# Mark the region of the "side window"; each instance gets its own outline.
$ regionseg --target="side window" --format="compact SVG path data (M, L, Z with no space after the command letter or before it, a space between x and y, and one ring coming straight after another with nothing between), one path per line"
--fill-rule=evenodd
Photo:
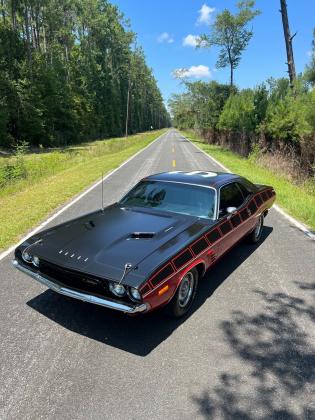
M241 183L237 183L237 185L241 191L244 198L245 201L252 193L251 191L247 191L249 190Z
M246 179L244 178L242 178L240 183L243 187L247 188L245 189L251 193L255 193L257 191L257 187L252 183Z
M229 207L233 207L237 208L242 205L244 199L240 190L236 184L237 183L231 183L221 188L220 193L220 195L219 218L227 214L227 208Z

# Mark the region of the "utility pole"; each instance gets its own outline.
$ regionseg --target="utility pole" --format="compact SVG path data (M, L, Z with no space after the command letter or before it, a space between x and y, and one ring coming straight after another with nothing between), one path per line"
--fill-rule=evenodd
M285 40L287 56L288 73L289 73L290 84L291 88L293 88L293 84L295 79L296 79L296 74L294 60L292 44L292 40L296 34L295 32L291 37L290 31L287 11L287 7L286 0L280 0L280 4L281 8L280 12L282 16L282 20Z

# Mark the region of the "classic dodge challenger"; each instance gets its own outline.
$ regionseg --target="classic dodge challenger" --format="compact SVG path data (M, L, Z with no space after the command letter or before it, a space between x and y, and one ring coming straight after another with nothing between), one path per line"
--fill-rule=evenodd
M198 287L198 281L217 260L243 238L254 244L261 239L264 219L275 200L275 191L271 186L255 185L236 174L198 171L188 172L173 171L149 176L142 180L119 201L107 207L43 231L28 239L16 249L13 263L15 267L56 292L81 300L130 314L148 312L163 306L175 317L184 316L190 309Z

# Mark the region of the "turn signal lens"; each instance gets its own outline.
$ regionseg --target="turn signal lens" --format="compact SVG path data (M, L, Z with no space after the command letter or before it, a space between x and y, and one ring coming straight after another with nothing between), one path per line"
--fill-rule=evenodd
M169 287L167 284L166 286L165 286L158 291L158 295L160 296L164 294L164 293L168 291Z

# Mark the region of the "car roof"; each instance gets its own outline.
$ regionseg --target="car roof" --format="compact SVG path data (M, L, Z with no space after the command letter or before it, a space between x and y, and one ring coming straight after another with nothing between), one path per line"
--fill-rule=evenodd
M223 185L230 181L240 179L239 175L224 172L196 171L173 171L169 172L165 172L152 175L145 178L145 180L156 181L161 181L170 182L181 183L219 188Z

